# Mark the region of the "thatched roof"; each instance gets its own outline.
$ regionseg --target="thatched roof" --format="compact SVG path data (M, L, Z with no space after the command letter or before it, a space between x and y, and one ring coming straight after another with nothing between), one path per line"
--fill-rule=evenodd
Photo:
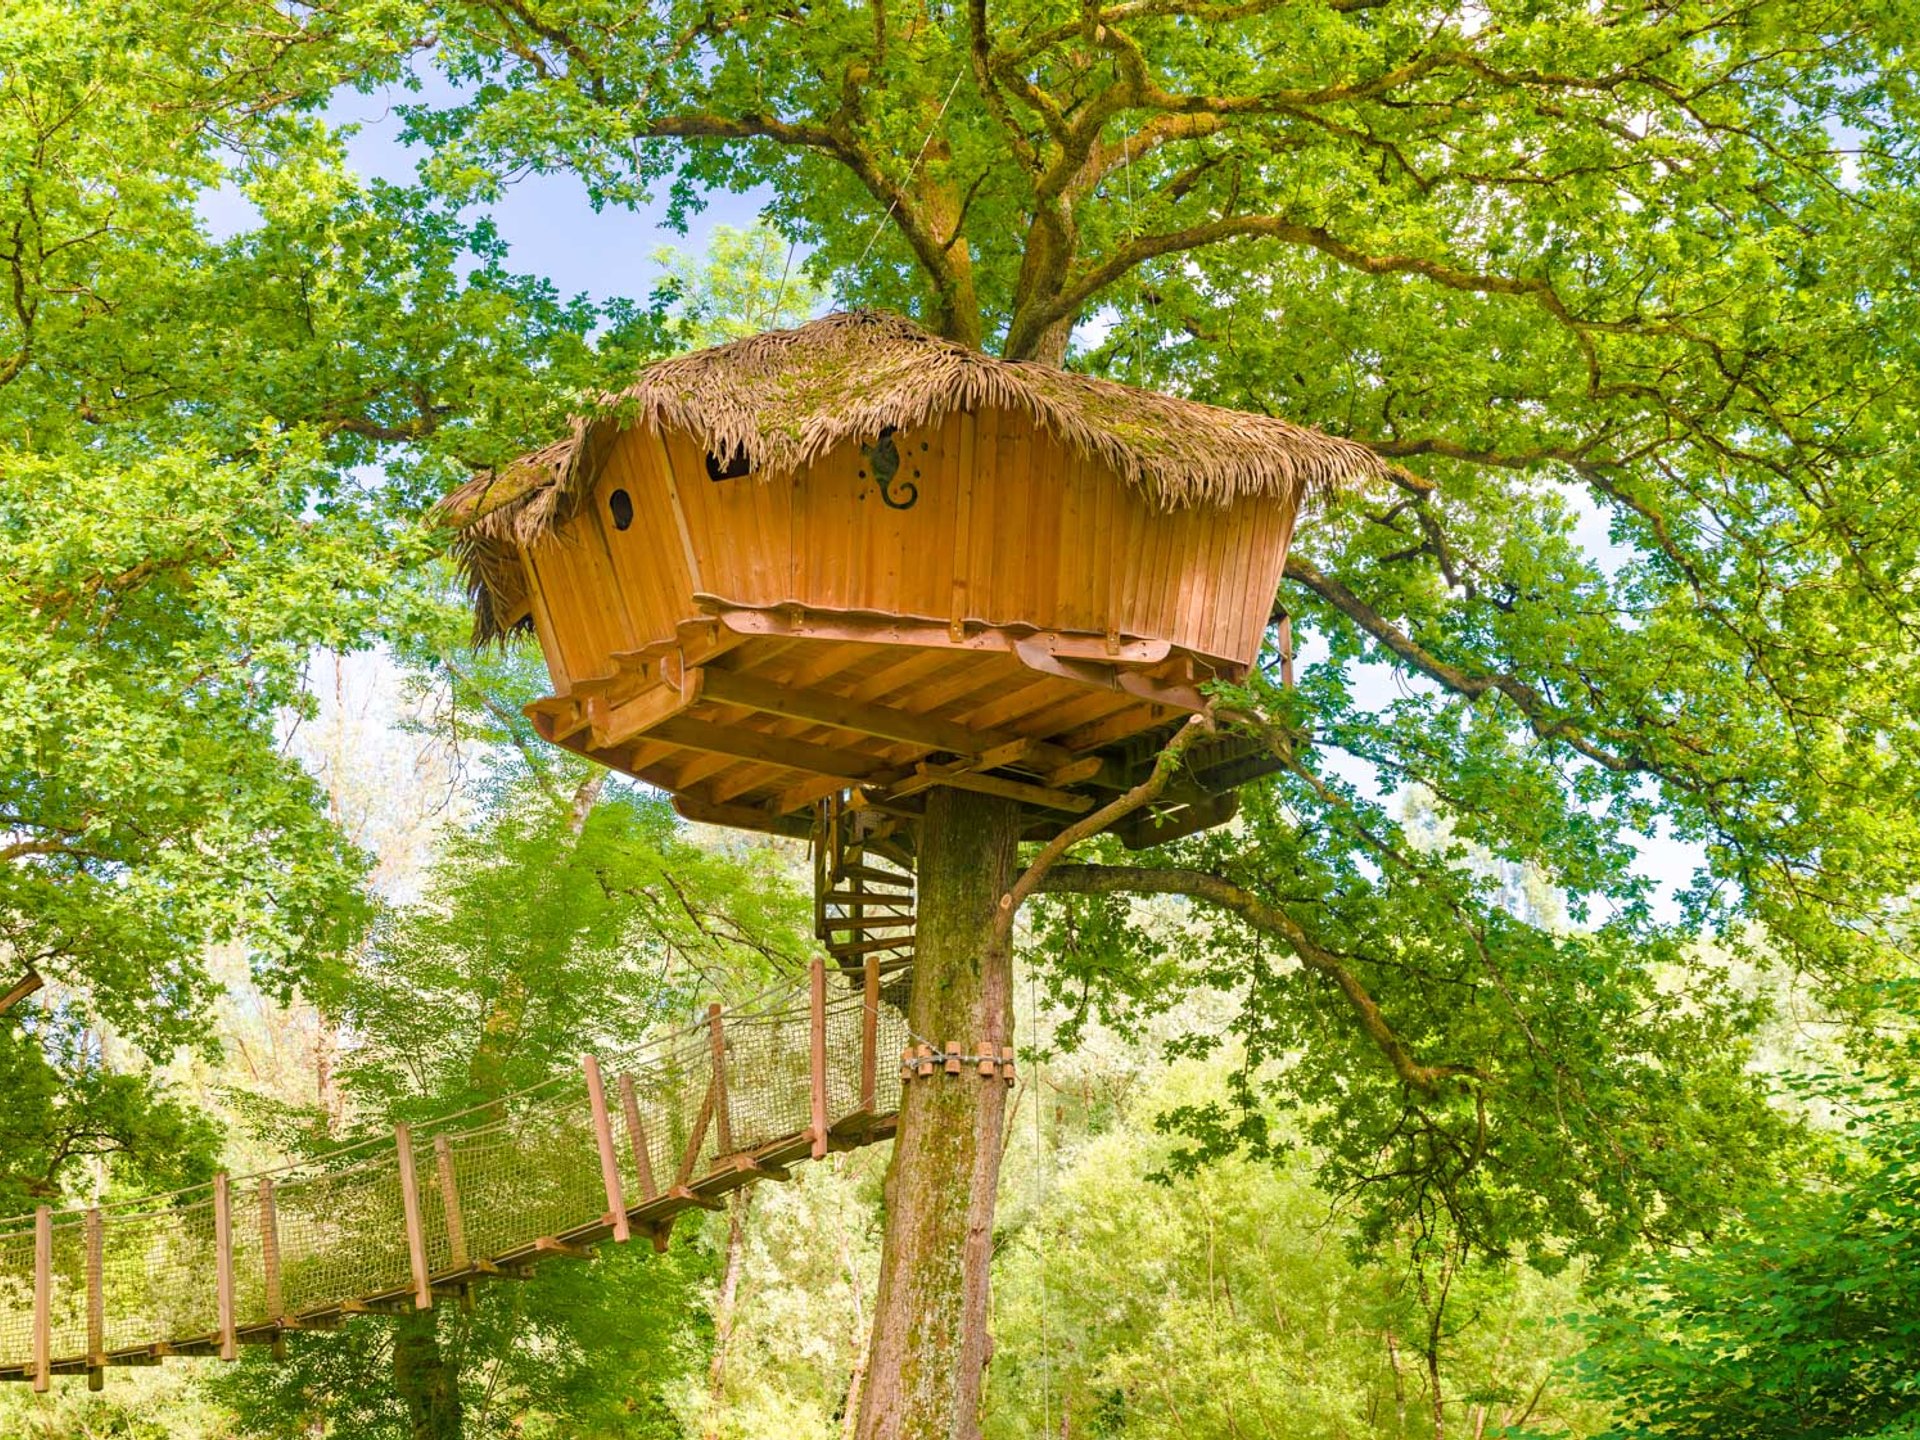
M511 548L526 545L569 518L580 496L589 493L606 438L632 425L685 430L720 458L745 453L757 478L789 476L847 441L927 424L950 412L995 408L1023 411L1065 443L1169 507L1223 502L1251 494L1284 495L1296 505L1350 481L1380 473L1377 457L1358 444L1275 418L1210 406L1047 366L1001 360L935 336L907 320L877 311L837 312L794 330L770 332L649 365L626 390L606 397L599 414L574 419L570 434L495 471L482 472L447 496L440 516L461 531L459 547L475 592L479 634L496 635L495 603L518 598L521 588Z

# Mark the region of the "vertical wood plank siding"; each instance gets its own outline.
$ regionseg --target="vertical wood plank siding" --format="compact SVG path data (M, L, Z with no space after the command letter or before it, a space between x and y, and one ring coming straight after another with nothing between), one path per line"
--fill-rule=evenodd
M866 446L845 443L799 476L710 479L704 449L687 435L628 431L610 443L592 494L571 521L526 554L534 621L559 695L586 678L614 674L616 654L674 638L678 624L702 617L695 593L770 611L789 605L945 622L956 640L967 623L1031 628L1091 637L1162 639L1206 659L1245 665L1257 654L1292 528L1284 505L1265 497L1167 510L1013 411L956 414L893 438L900 458L891 493L918 492L908 508L886 504ZM886 693L925 713L978 694L1000 720L1045 711L1031 677L1011 657L970 650L949 674L936 663L894 676L901 657L874 659L883 646L785 642L755 641L755 661L796 687L862 688L877 678ZM745 769L723 757L683 754L664 773L679 790L721 775L715 800L722 803L776 782L780 767ZM788 738L826 738L820 727L738 711L724 721ZM625 490L635 515L625 531L612 526L611 495Z

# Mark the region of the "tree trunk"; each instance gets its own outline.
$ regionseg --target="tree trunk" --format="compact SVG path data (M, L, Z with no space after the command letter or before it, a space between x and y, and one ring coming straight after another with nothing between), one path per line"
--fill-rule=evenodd
M856 1433L858 1440L974 1440L990 1342L987 1325L992 1232L1007 1100L1005 1085L963 1065L961 1075L910 1080L903 1089L898 1133L885 1184L886 1224L871 1343ZM916 960L908 1019L915 1036L944 1046L950 1040L972 1055L1011 1042L1012 969L1009 947L993 938L998 903L1011 887L1019 823L1018 806L1011 801L945 788L930 790L919 842Z
M714 1315L714 1349L708 1373L709 1418L705 1434L707 1440L717 1440L723 1409L726 1368L737 1315L738 1291L744 1250L746 1218L753 1190L749 1187L735 1191L730 1205L727 1246L722 1280L717 1294Z
M457 1367L446 1359L438 1345L435 1310L401 1314L395 1321L393 1364L395 1391L406 1406L411 1440L461 1440L462 1414Z

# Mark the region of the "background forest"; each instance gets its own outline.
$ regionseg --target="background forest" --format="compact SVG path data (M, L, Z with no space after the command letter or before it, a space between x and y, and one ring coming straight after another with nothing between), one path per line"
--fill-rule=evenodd
M1022 1067L996 1229L987 1437L1920 1437L1920 978L1908 936L1920 827L1920 306L1914 3L1196 0L710 7L676 0L11 0L0 12L0 988L33 967L47 987L0 1017L0 1214L154 1193L286 1161L496 1097L803 969L813 952L804 851L679 822L660 798L540 743L519 710L546 687L534 649L481 650L430 506L465 475L529 449L646 360L860 303L888 306L990 350L1311 423L1370 445L1389 475L1303 524L1261 666L1232 701L1289 757L1229 826L1138 857L1094 841L1030 913L1019 942ZM0 1435L46 1437L840 1437L852 1434L878 1261L884 1150L812 1164L678 1230L668 1252L614 1246L425 1314L288 1337L285 1354L114 1372L105 1391L0 1392ZM1359 1023L1331 974L1357 978L1391 1022L1384 1039ZM1280 683L1280 617L1299 640L1296 684Z

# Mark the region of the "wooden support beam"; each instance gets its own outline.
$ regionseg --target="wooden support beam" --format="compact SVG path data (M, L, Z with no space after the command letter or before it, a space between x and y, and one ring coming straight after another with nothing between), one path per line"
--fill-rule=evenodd
M847 787L836 778L810 777L783 790L776 799L768 803L768 809L783 814L809 810L820 801L836 795Z
M878 1020L880 997L880 964L877 955L867 954L863 964L863 1003L859 1109L866 1114L874 1113L877 1077Z
M591 1250L585 1247L564 1242L556 1238L543 1236L534 1240L534 1248L537 1253L563 1256L571 1258L590 1259L592 1255Z
M467 1268L474 1274L494 1279L523 1280L530 1278L532 1273L526 1268L518 1265L502 1266L487 1260L472 1260Z
M726 1044L723 1030L722 1007L717 1003L709 1005L708 1018L713 1066L712 1092L714 1096L714 1123L717 1149L722 1155L733 1150L730 1110L726 1077Z
M396 1156L399 1169L403 1213L410 1268L414 1289L414 1309L419 1310L431 1309L433 1301L418 1186L418 1178L409 1126L401 1124L395 1127Z
M827 1154L829 1129L827 1083L826 978L824 960L815 957L810 968L810 1100L812 1141L811 1157L817 1161Z
M680 1162L675 1172L674 1185L667 1193L674 1194L690 1179L714 1111L715 1091L711 1080L697 1114Z
M711 1198L758 1180L786 1181L791 1178L791 1171L784 1166L774 1164L748 1152L741 1152L716 1159L714 1168L691 1188L695 1194Z
M1165 705L1129 706L1129 707L1087 724L1061 737L1061 743L1076 752L1098 750L1182 718L1182 712Z
M33 1390L42 1394L51 1388L51 1319L53 1278L52 1265L52 1224L50 1207L42 1205L35 1210L35 1262L32 1331L33 1367Z
M676 755L679 747L662 742L641 740L630 747L621 766L631 773L638 774Z
M584 702L564 696L553 696L540 698L521 708L523 712L543 737L555 743L564 742L588 724Z
M614 705L596 697L588 700L591 749L602 750L616 747L642 736L652 736L664 721L687 710L702 699L704 670L695 669L686 672L684 683L678 686L662 683L650 687L631 699Z
M955 766L932 766L921 763L913 776L890 787L880 798L889 800L902 798L939 785L1011 799L1024 803L1076 814L1092 809L1095 803L1092 797L1039 785L979 773Z
M1105 769L1112 768L1104 757L1094 755L1081 757L1049 770L1045 777L1045 782L1049 787L1058 788L1093 780ZM1116 785L1108 788L1128 788Z
M407 1299L395 1300L391 1299L367 1300L355 1298L341 1301L335 1308L343 1315L379 1315L394 1316L406 1314L416 1307Z
M704 797L682 792L673 796L674 809L687 820L803 839L808 837L808 823L785 813L801 807L781 802L781 815L750 805L716 803ZM836 790L843 787L835 780L830 787Z
M782 738L735 727L712 725L678 717L659 725L651 734L655 738L691 749L838 779L852 785L874 778L883 768L879 762L859 752Z
M760 712L836 727L883 739L969 757L1020 738L997 730L975 730L957 723L817 691L787 687L736 672L709 669L704 693L712 700L743 706ZM1032 742L1050 767L1071 763L1074 757L1062 748Z
M640 1112L634 1080L628 1073L619 1077L619 1090L642 1203L649 1203L657 1197L657 1189L653 1173L650 1154Z
M718 774L706 784L705 789L715 803L724 804L755 791L765 789L782 781L789 773L775 766L760 764L741 764L730 767L728 774Z
M218 1355L225 1362L239 1358L235 1308L235 1285L231 1212L230 1179L224 1171L215 1175L213 1185L213 1210L215 1235L218 1339Z
M258 1207L263 1266L263 1292L266 1317L277 1325L285 1314L275 1191L271 1177L262 1177L258 1183Z
M464 1221L450 1141L444 1133L434 1136L436 1172L444 1220L449 1239L450 1251L449 1262L454 1271L469 1269L470 1259L464 1229Z
M104 1213L97 1207L86 1211L85 1228L87 1310L87 1330L86 1347L88 1390L97 1392L104 1388L105 1322L104 1293Z
M583 1059L589 1100L612 1236L617 1243L626 1243L631 1237L602 1075L596 1056L588 1055Z

